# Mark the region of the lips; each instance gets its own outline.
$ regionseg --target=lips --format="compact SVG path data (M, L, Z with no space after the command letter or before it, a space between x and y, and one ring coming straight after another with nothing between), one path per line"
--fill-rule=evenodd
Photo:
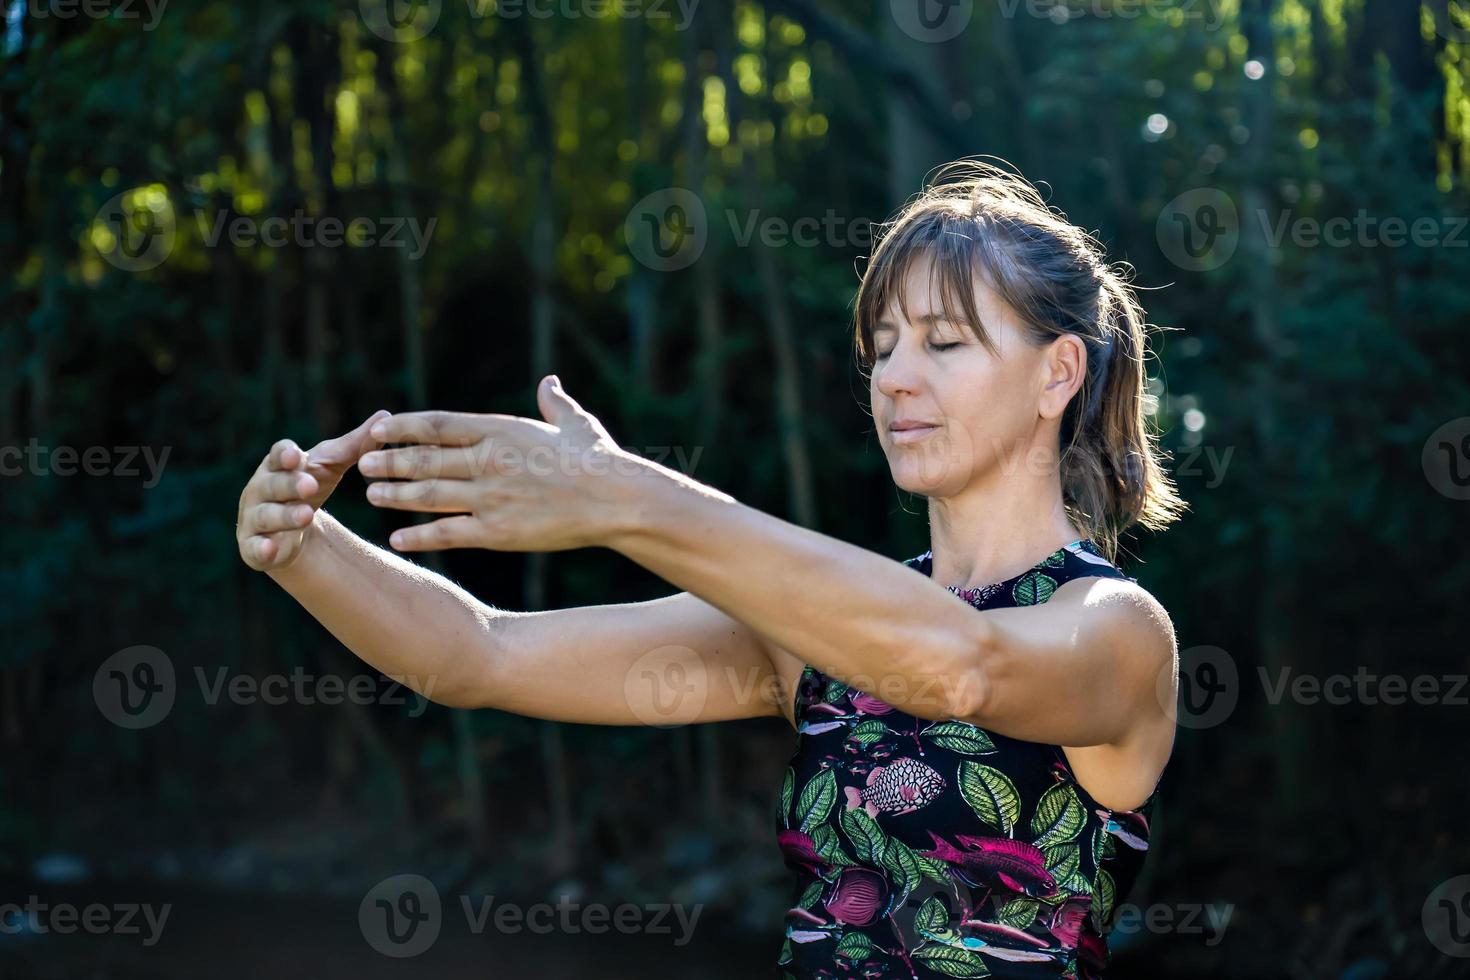
M915 420L900 420L890 424L889 428L891 440L898 445L920 441L938 430L938 425Z

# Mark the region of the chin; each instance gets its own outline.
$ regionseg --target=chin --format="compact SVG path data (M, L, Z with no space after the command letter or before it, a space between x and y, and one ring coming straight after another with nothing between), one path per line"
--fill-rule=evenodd
M956 495L968 482L968 460L956 460L953 456L928 452L921 453L900 450L889 453L890 474L896 486L906 492L927 497L940 497Z

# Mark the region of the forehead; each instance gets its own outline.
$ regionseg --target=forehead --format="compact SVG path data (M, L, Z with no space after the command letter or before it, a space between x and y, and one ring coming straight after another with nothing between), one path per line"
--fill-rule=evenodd
M899 329L906 324L924 328L949 323L962 324L966 321L965 298L958 294L963 289L969 293L969 299L983 324L999 325L1005 318L1005 304L978 272L957 277L925 252L911 259L902 275L896 278L883 307L881 318L874 325L874 330Z

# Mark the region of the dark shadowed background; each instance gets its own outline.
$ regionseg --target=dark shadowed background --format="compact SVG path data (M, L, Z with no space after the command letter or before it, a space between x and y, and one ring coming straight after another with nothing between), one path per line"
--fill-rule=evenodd
M422 704L363 667L269 580L238 561L232 526L240 487L276 438L312 445L381 408L535 413L533 383L550 371L626 445L773 513L902 560L927 547L923 501L896 493L872 430L850 344L850 305L872 230L940 163L970 153L1005 157L1135 270L1158 340L1150 403L1191 515L1168 534L1127 538L1122 565L1169 608L1179 632L1185 703L1148 869L1113 935L1117 978L1382 978L1470 976L1470 876L1465 769L1470 444L1469 15L1462 0L477 0L466 2L11 0L0 45L0 534L0 978L769 976L790 891L774 840L774 801L794 737L782 721L665 730L589 728ZM497 607L526 609L647 599L674 590L608 551L539 556L460 551L443 556L443 571ZM368 507L353 474L328 509L374 542L403 520ZM408 949L384 929L386 906L427 923Z

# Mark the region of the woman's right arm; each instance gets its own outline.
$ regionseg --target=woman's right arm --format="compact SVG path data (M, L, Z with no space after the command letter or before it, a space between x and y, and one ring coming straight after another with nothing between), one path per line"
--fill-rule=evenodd
M435 702L456 707L491 707L539 718L596 724L665 726L771 715L790 718L791 692L797 665L738 621L689 592L648 601L526 613L495 609L445 578L361 539L320 508L345 469L372 447L364 427L305 453L288 443L278 443L242 493L239 541L243 559L264 571L363 661Z

